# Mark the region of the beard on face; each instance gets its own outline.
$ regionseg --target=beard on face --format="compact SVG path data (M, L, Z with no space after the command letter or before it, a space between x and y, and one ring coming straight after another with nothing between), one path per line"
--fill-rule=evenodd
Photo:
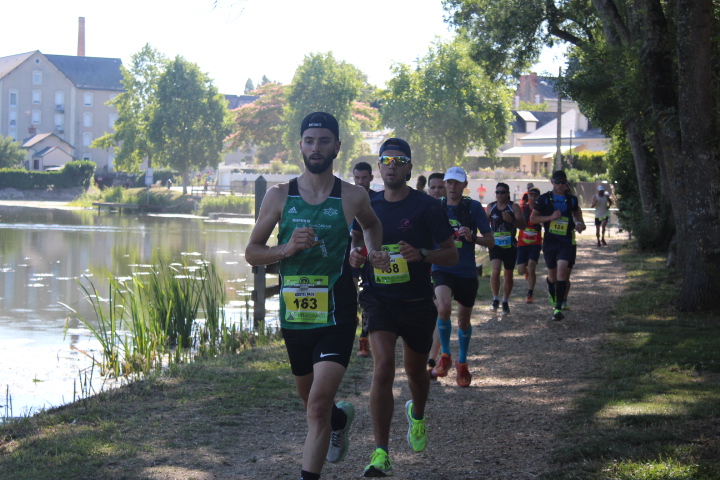
M325 171L332 165L332 163L337 156L337 154L332 154L327 157L325 157L319 154L315 154L314 156L323 157L323 162L319 164L311 164L306 154L302 153L304 161L305 166L310 173L317 174L323 173Z

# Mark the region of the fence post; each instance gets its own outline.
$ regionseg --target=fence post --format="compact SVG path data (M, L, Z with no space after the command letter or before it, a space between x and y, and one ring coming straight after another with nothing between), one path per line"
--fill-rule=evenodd
M255 299L254 304L254 329L259 333L264 333L264 323L266 312L265 306L266 290L266 266L260 265L253 268L254 278ZM267 190L267 182L262 175L255 180L255 217L256 223L258 217L261 205Z

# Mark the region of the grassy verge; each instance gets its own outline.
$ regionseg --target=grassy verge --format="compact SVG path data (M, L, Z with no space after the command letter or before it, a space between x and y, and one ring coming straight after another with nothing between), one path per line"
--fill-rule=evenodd
M204 196L200 200L189 195L184 195L178 191L164 188L156 188L150 189L149 196L146 188L125 188L117 186L102 190L92 188L70 204L77 206L92 207L93 202L151 205L160 208L167 213L196 213L200 215L207 215L215 212L244 214L253 213L254 209L254 196L236 196L232 195Z
M642 480L679 479L707 480L720 478L720 337L720 322L717 314L678 314L672 307L679 286L674 272L664 269L664 258L623 250L622 255L630 281L628 289L612 314L613 322L611 341L605 347L598 370L593 372L589 389L570 416L562 447L553 452L556 470L542 478L557 480L584 479Z
M272 411L281 411L288 415L293 412L302 417L302 409L297 397L284 346L276 341L269 346L172 367L162 377L150 377L78 402L0 426L0 479L29 480L82 478L146 478L146 469L181 451L185 462L203 465L202 451L206 449L221 451L236 440L230 435L217 437L217 431L238 426L250 418L264 418Z

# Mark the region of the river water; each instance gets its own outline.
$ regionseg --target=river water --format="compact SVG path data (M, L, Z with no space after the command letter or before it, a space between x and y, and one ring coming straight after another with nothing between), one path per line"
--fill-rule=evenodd
M89 378L92 361L88 355L100 356L97 343L84 325L72 316L64 303L88 319L96 318L78 282L87 286L91 281L101 295L107 292L107 275L128 276L158 262L194 265L198 261L212 262L225 282L229 317L237 321L245 320L247 293L252 281L251 267L245 262L243 253L254 222L250 220L233 223L213 222L197 217L185 217L103 214L92 211L0 206L0 418L8 415L11 404L13 417L28 415L40 410L71 402L81 378ZM102 387L102 380L96 370L92 376L96 390ZM274 306L270 301L267 308L272 311Z

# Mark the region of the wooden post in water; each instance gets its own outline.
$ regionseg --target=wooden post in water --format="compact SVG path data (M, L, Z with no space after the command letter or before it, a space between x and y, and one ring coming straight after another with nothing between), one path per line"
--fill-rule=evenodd
M263 265L253 267L254 279L254 288L255 292L254 299L254 329L259 333L264 333L265 322L264 324L266 311L265 307L266 289L266 267ZM255 220L257 221L261 205L267 190L267 182L262 175L255 180Z

